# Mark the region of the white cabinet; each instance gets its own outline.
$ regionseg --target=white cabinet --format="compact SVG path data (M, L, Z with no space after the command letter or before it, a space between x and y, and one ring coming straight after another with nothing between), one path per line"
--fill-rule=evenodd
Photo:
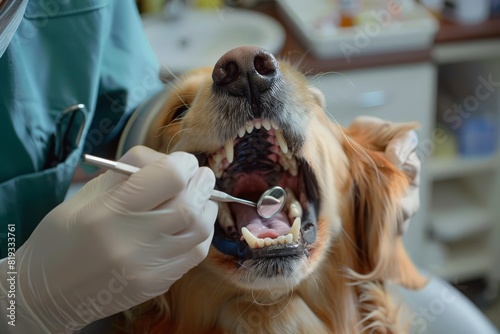
M428 136L434 106L433 102L435 91L435 67L430 62L404 65L373 68L340 72L331 72L311 78L311 82L325 93L326 98L327 110L331 118L346 126L356 117L362 115L370 115L398 122L417 121L421 124L420 135Z

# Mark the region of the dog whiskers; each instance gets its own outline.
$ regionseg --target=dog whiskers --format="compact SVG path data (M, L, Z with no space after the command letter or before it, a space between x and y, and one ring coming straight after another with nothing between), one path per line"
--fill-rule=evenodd
M219 289L219 288L222 284L224 282L228 280L224 278L225 279L221 279L212 293L209 297L208 300L210 300L216 293ZM228 287L228 286L229 285L224 285L226 291Z
M160 80L161 78L161 81L172 86L173 86L172 82L179 82L179 76L174 73L170 68L164 65L161 65L161 69L163 69L168 72L168 75L161 75Z
M317 290L320 291L324 291L325 289L325 285L322 278L317 276L321 275L325 275L322 273L312 273L311 278L312 281L316 287ZM320 282L322 287L320 289L320 284L319 284Z
M172 142L175 137L176 136L182 132L192 129L190 128L185 128L180 130L172 136L166 148L166 153L169 154L170 150L170 146Z
M346 232L343 226L341 226L339 230L342 235L342 236L355 250L360 251L360 248L358 244L353 240L352 239L347 231Z
M276 314L271 316L271 318L273 318L277 317L287 309L287 308L290 304L293 298L294 291L293 288L292 288L289 294L289 297L287 302L281 310Z
M330 74L337 74L344 77L349 82L352 87L353 88L357 87L356 86L352 80L345 74L340 72L334 71L330 71L326 72L322 72L318 73L308 80L312 81L317 80L323 76Z
M182 120L178 119L180 120L175 120L164 126L160 127L156 130L156 134L155 135L156 137L160 137L165 131L168 127L174 125L178 124L182 122Z

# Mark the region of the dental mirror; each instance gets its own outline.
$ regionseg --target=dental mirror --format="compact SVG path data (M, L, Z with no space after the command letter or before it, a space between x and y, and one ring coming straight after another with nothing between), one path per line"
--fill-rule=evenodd
M286 202L286 193L284 189L278 186L275 186L265 191L260 197L257 203L232 196L226 193L214 189L210 198L210 199L221 202L234 202L255 207L259 215L264 218L270 218L280 212L284 206Z
M259 215L264 218L270 218L282 210L286 202L286 193L284 189L278 186L275 186L265 191L260 197L257 203L247 200L235 197L221 191L213 190L209 199L220 202L234 202L255 207ZM129 175L139 171L139 168L120 162L110 160L94 156L85 153L83 157L83 162L94 166L107 168L119 172Z

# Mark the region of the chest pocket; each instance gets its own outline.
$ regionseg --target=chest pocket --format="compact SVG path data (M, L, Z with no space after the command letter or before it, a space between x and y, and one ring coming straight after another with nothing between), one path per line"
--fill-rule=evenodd
M24 17L28 19L40 19L42 24L44 20L66 16L80 14L98 9L109 5L109 0L41 0L39 1L29 1Z

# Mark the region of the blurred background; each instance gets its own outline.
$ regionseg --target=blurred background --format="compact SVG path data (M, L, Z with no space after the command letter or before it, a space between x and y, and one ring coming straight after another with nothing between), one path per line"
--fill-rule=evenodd
M370 115L394 121L418 121L421 126L418 131L420 142L417 151L423 166L421 181L421 210L413 219L404 240L412 258L422 269L446 279L473 301L500 329L500 300L498 293L500 278L500 158L499 147L500 109L500 1L488 0L353 0L280 0L270 1L248 0L138 0L137 5L141 13L145 29L161 65L161 74L165 81L189 68L214 64L221 55L233 47L244 45L259 45L292 62L307 75L311 83L325 92L329 117L346 126L358 115Z

